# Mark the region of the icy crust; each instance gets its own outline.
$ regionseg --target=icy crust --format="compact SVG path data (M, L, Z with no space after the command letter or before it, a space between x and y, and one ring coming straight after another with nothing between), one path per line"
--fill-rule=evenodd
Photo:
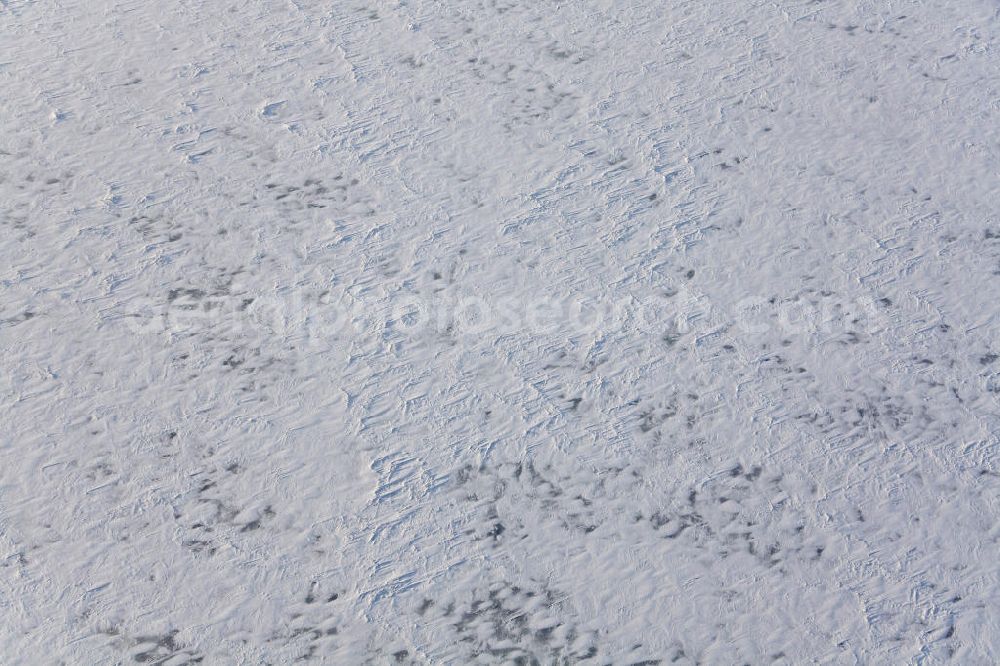
M997 426L1000 354L996 325L1000 257L997 8L994 2L437 2L149 2L0 0L0 627L2 663L276 664L289 662L459 664L1000 663Z

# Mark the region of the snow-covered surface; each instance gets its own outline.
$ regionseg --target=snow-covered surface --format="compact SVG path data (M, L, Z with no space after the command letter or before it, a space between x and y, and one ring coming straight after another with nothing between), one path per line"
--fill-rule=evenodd
M1000 277L1000 8L994 0L601 0L574 2L491 0L0 0L0 662L5 663L281 664L304 658L329 663L938 663L993 664L1000 661L1000 340L996 334Z

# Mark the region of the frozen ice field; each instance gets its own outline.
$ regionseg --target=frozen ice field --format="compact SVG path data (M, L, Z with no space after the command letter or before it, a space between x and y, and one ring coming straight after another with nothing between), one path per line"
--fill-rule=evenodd
M172 0L0 0L0 664L611 664L1000 664L1000 7L997 0Z

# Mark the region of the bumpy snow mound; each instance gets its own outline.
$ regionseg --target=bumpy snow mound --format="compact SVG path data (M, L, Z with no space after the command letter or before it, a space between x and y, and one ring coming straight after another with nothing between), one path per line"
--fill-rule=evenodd
M1000 342L996 333L1000 284L1000 14L992 0L611 1L0 0L0 660L4 663L281 664L299 659L338 664L1000 663L1000 445Z

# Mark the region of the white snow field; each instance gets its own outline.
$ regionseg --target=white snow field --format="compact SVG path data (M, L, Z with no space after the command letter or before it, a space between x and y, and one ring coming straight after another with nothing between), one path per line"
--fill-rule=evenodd
M1000 5L994 0L0 0L0 664L20 664L647 664L999 664L1000 654Z

